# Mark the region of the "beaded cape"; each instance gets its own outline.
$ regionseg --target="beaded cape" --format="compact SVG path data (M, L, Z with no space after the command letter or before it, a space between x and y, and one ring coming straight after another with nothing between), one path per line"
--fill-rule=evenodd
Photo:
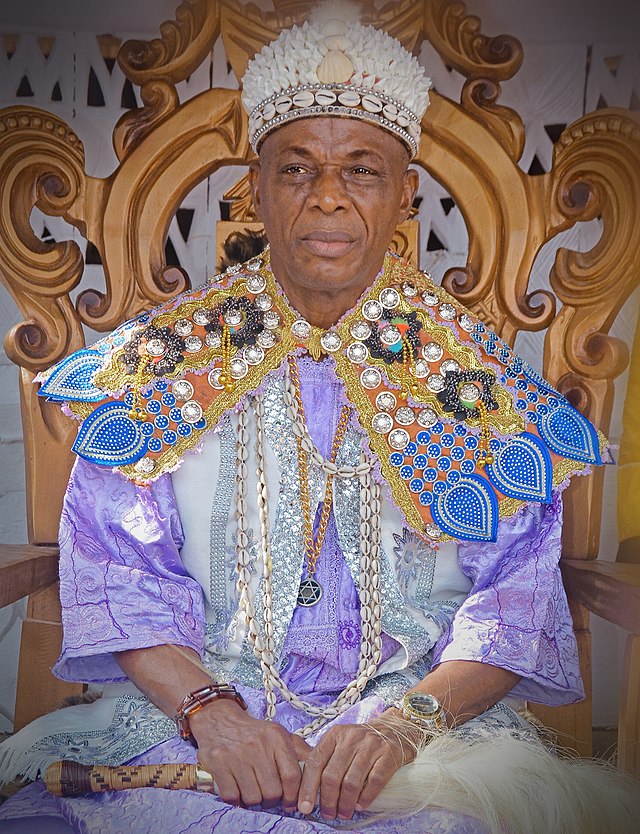
M426 539L495 541L499 519L513 515L526 502L550 503L553 489L590 465L600 465L607 440L559 393L501 339L427 276L390 252L379 275L357 304L326 332L301 319L289 305L269 268L269 251L243 265L234 266L212 281L128 322L92 346L71 355L38 377L41 396L63 403L81 423L73 448L78 455L100 465L116 468L127 478L144 485L177 468L185 452L198 446L205 435L285 365L288 356L308 352L315 358L331 357L391 495L410 527Z

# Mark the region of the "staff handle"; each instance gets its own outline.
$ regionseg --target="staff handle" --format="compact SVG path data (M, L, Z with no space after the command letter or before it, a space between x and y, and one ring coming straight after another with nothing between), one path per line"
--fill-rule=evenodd
M150 787L174 790L193 790L211 792L217 792L212 776L205 771L193 764L125 765L112 767L108 766L84 765L71 761L57 761L47 767L44 776L44 781L47 788L53 795L64 797L80 796L87 793L97 793L143 787Z

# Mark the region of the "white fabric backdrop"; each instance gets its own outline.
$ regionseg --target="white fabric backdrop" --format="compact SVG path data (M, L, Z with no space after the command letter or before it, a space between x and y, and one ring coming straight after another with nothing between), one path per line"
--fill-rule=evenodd
M107 31L120 38L156 36L159 22L173 15L173 0L139 0L133 8L129 0L114 0L100 9L81 0L22 0L21 4L0 0L0 107L18 104L42 107L65 119L85 143L88 174L106 177L117 164L111 144L112 128L122 114L125 80L117 66L109 68L103 59L96 36ZM564 125L602 105L637 107L640 100L640 59L632 36L638 16L623 0L607 5L605 17L593 11L604 4L574 0L559 5L551 0L529 4L503 0L467 0L469 10L482 16L486 33L510 32L520 37L525 47L525 63L516 77L504 84L500 103L513 107L523 116L528 138L520 166L529 171L533 163L548 171L554 144L546 127ZM12 543L26 541L22 447L16 370L2 351L0 355L0 471L6 473L0 484L0 541ZM220 213L218 198L241 174L228 168L193 190L182 205L193 216L186 240L174 218L169 235L175 254L196 285L215 271L212 231ZM419 218L422 224L422 266L429 269L438 281L449 266L465 264L468 241L462 216L439 185L423 175ZM615 726L623 637L616 628L594 618L594 725ZM26 607L23 600L0 612L0 731L11 729L20 621ZM599 235L598 221L591 221L560 235L541 252L534 266L533 287L548 287L548 275L558 246L589 250ZM178 88L183 101L212 85L233 88L237 86L219 43L206 63ZM440 92L458 100L463 78L446 68L428 43L420 56ZM617 543L615 520L615 470L607 472L603 533L603 553L613 559ZM38 236L58 240L71 237L86 251L86 241L60 218L45 218L34 209L31 222ZM615 323L614 334L630 343L634 332L638 297L629 302ZM9 294L0 286L0 331L2 335L21 318ZM521 333L515 347L539 368L542 335ZM610 439L619 442L626 377L617 381L615 409ZM87 264L82 287L103 288L102 268L96 264ZM86 97L92 71L98 82L105 105L91 107ZM55 36L54 47L46 60L38 43L37 35ZM14 54L6 52L15 39L3 35L19 34Z

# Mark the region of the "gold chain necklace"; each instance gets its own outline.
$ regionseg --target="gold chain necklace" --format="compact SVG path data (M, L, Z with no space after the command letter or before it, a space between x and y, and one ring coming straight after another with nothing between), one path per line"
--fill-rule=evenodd
M333 474L327 475L325 494L323 500L317 537L314 541L309 492L308 459L300 437L296 435L300 495L303 518L303 531L306 559L306 577L301 582L298 594L298 604L304 607L312 607L320 601L323 591L322 587L314 576L317 562L323 546L333 502ZM332 444L330 462L335 463L346 432L350 415L350 408L346 404L342 409ZM296 402L300 419L306 423L297 363L295 356L289 356L290 377L294 386Z

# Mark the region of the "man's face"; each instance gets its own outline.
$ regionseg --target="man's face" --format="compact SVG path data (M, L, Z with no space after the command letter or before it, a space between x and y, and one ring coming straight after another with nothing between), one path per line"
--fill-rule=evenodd
M272 268L295 304L302 291L317 291L326 294L356 293L351 303L375 278L397 225L408 217L417 186L417 172L407 170L408 153L400 141L377 126L347 118L313 117L292 122L276 130L263 141L259 161L252 165L250 174L255 205L271 247Z

